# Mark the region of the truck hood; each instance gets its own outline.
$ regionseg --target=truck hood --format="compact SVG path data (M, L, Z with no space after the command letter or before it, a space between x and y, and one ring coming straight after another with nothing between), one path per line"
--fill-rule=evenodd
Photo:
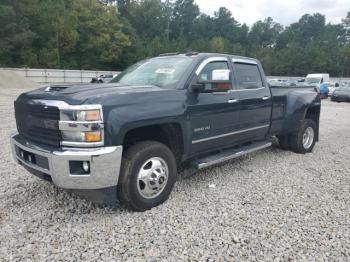
M105 84L94 84L72 85L55 85L43 87L23 94L20 96L24 96L29 99L62 100L70 104L77 104L88 103L88 101L93 101L95 102L109 96L113 96L126 94L139 93L145 93L167 91L171 91L155 86L134 86L122 85L115 83L109 83Z

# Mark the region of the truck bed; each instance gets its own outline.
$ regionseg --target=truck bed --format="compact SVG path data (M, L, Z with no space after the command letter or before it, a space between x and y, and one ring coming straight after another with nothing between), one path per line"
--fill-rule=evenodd
M300 126L300 119L304 119L305 114L307 113L307 109L311 107L315 107L315 110L319 110L321 101L319 93L317 87L300 85L301 86L270 86L270 89L272 97L272 103L271 124L270 135L282 135L293 132Z

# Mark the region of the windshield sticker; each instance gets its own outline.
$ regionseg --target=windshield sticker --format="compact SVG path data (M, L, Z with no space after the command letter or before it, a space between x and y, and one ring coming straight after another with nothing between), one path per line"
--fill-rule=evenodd
M174 74L175 70L176 69L170 68L160 68L156 70L155 73L160 74Z

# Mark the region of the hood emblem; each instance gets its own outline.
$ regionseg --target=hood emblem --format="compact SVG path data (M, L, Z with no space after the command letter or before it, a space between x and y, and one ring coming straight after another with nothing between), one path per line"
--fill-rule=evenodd
M45 92L50 92L51 91L51 87L49 85L47 88L46 86Z

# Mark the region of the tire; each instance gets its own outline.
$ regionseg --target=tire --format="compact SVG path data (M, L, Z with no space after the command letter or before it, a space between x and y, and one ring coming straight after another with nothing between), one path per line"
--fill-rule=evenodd
M279 147L284 150L289 150L291 149L290 142L290 135L286 135L282 136L278 136Z
M136 144L129 148L123 156L120 176L118 193L121 203L130 209L137 211L143 211L148 210L161 204L167 200L172 190L177 178L177 174L176 161L174 156L170 149L162 143L150 141L144 141ZM143 172L144 174L143 178L141 179Z
M305 119L302 124L299 130L291 135L290 138L290 142L291 150L297 153L303 154L312 152L316 142L317 127L315 121L314 121L310 119ZM309 136L305 133L310 132L311 129L313 134L311 138L311 134L308 141L304 140L304 135Z

